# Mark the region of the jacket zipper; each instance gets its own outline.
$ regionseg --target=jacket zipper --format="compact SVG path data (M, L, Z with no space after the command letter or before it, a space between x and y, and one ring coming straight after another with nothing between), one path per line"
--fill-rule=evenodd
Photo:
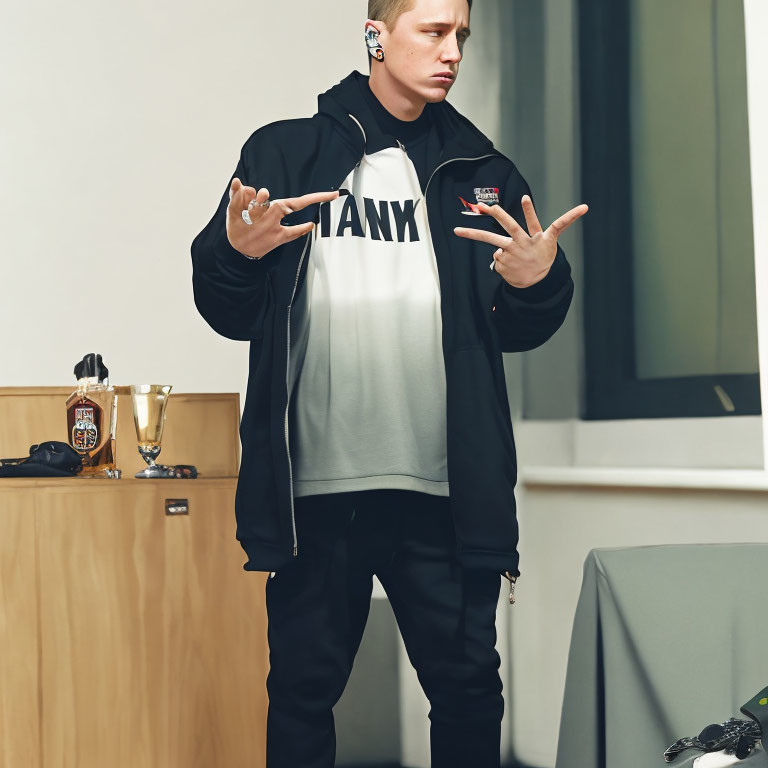
M294 502L292 472L292 465L289 447L289 435L288 418L291 392L289 386L290 346L290 315L302 264L310 241L312 237L312 229L307 235L307 239L298 264L293 288L290 301L287 308L287 346L286 369L286 387L287 399L284 420L284 428L286 451L288 461L290 486L291 516L294 546L293 547L293 557L298 555Z
M291 298L287 310L287 345L286 368L286 406L284 418L284 432L286 452L288 461L289 473L291 512L291 516L293 535L293 556L297 556L298 552L293 489L292 468L289 445L289 434L288 419L291 393L289 387L290 347L290 313L296 290L299 276L308 245L312 236L312 230L307 235L307 239L297 267ZM348 115L359 125L364 137L364 141L368 140L359 121L352 114ZM271 572L272 579L276 572Z
M505 571L503 575L508 579L510 583L509 590L509 603L514 605L515 601L515 589L517 577L511 575L509 571Z

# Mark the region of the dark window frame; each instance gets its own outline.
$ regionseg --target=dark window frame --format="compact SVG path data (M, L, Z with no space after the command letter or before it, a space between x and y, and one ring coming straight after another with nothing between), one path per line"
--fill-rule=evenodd
M761 415L759 374L706 375L638 380L635 375L635 344L632 275L633 246L630 191L629 0L615 0L608 5L602 0L582 0L578 5L579 67L582 199L590 205L590 212L582 219L583 239L585 399L582 416L583 420ZM725 399L718 395L719 387L728 395Z

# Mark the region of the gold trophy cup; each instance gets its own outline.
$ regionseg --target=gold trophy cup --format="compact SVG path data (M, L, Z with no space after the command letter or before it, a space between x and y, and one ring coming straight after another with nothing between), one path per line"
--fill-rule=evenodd
M156 464L155 460L161 451L161 442L168 398L173 385L140 384L131 386L131 391L134 419L138 443L138 451L149 466L145 469L135 474L135 478L162 478L168 476L166 467Z

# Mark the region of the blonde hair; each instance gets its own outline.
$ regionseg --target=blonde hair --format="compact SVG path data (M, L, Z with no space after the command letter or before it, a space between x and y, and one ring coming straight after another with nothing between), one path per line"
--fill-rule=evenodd
M368 18L384 22L389 30L393 29L399 16L403 13L412 10L415 4L415 0L368 0ZM471 12L472 6L472 0L468 0L469 9Z

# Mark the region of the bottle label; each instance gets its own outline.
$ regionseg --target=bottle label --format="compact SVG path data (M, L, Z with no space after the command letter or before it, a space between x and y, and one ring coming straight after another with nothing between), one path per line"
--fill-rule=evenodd
M72 444L75 449L79 451L86 451L94 448L98 443L98 430L94 421L94 408L91 406L76 406L75 411L75 419L72 432Z

